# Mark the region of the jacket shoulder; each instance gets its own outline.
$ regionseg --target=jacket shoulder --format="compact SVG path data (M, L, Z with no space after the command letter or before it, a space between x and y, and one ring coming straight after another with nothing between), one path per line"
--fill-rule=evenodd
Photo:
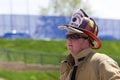
M105 62L109 63L113 63L117 65L119 64L113 59L107 55L105 54L99 53L95 53L92 58L91 60L92 60L100 64Z
M92 58L94 60L102 61L108 59L112 59L110 57L105 54L99 53L95 53Z

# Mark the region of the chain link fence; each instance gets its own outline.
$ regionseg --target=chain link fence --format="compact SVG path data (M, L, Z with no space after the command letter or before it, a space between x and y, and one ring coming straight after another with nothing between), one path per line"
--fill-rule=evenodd
M66 55L61 54L57 54L56 52L56 54L46 53L41 52L39 53L34 52L22 51L15 50L5 49L0 48L0 62L23 62L27 64L35 64L50 65L59 65L61 61L65 59Z
M26 64L34 64L49 65L59 65L61 61L65 60L66 56L67 55L60 54L56 54L58 53L54 54L50 53L38 52L40 53L34 52L24 51L12 50L8 49L0 48L0 62L22 62ZM109 56L111 57L116 61L117 61L120 66L120 56Z

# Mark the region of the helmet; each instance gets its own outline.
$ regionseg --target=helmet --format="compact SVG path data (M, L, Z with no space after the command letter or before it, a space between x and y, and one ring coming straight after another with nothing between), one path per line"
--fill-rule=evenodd
M94 45L90 46L94 49L97 49L101 47L101 42L97 37L98 31L98 27L93 19L88 17L86 13L81 9L82 10L80 10L73 14L70 22L69 23L69 24L61 26L58 27L61 29L68 29L66 30L79 33L83 33L86 34L89 38L90 42Z

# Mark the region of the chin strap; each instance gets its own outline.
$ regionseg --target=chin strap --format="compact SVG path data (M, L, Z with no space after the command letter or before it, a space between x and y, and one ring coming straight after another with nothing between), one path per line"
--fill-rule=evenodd
M91 39L89 37L88 40L91 46L95 46L94 45Z

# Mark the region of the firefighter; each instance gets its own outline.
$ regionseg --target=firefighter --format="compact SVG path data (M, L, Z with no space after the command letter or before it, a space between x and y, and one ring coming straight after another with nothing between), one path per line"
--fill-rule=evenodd
M97 37L98 33L98 27L94 20L87 15L81 8L79 11L75 12L72 16L71 20L68 25L59 26L60 29L66 29L67 31L66 37L67 43L67 48L70 54L67 56L66 60L61 62L60 69L60 80L120 80L120 69L116 61L111 58L108 56L104 54L95 52L94 48L95 49L99 49L101 46L101 42L99 38Z

